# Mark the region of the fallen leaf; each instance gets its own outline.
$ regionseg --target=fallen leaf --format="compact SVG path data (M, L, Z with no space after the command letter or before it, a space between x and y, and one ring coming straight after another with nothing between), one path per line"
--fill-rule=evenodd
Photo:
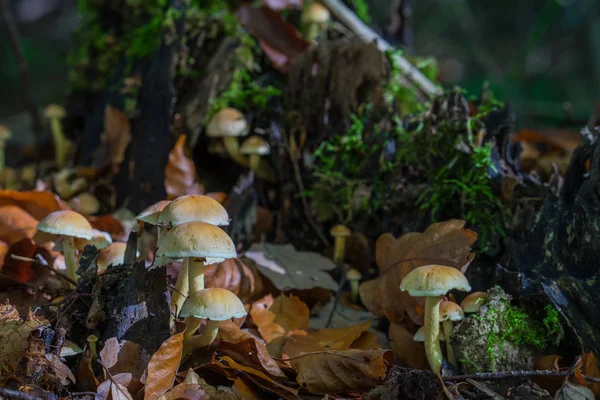
M376 333L368 331L365 331L351 344L350 348L355 349L363 350L372 349L381 349L382 347L378 337Z
M148 365L148 371L146 381L146 386L144 390L144 400L153 400L159 397L172 387L178 368L182 358L183 342L183 332L174 335L162 343L159 349L152 357Z
M405 364L412 368L426 370L430 368L425 354L424 343L420 342L415 342L413 339L413 334L400 324L392 322L390 323L389 332L390 345L395 355Z
M210 398L208 395L199 384L192 384L182 383L175 386L165 394L159 397L159 400L201 400Z
M1 269L3 275L19 282L28 284L34 286L38 286L44 283L50 274L50 271L37 263L33 263L12 258L12 254L24 257L36 259L37 255L41 255L48 265L53 265L53 258L49 251L36 245L31 239L23 239L10 246L5 258L5 262Z
M188 194L205 194L204 186L199 183L196 170L194 163L190 158L186 156L186 135L180 135L174 147L169 154L169 160L165 170L165 187L169 200Z
M37 229L38 220L34 218L27 212L18 206L10 205L0 206L0 240L2 240L10 245L24 238L32 238Z
M369 321L363 323L343 328L328 328L319 330L314 332L304 333L297 333L290 335L284 347L283 352L287 357L292 358L298 356L303 353L307 353L319 351L342 350L346 350L350 348L353 342L359 338L362 334L370 328L371 322Z
M214 287L225 288L231 291L237 295L244 304L249 303L261 295L263 291L262 277L252 268L247 265L238 258L233 259L228 259L221 263L209 265L205 267L205 287Z
M132 139L130 122L127 116L119 109L110 105L106 105L104 116L104 130L103 141L107 144L110 157L110 161L113 166L118 166L125 158L125 153Z
M423 325L423 315L424 299L411 297L408 292L400 291L399 286L404 277L411 271L417 267L431 264L439 264L459 269L464 273L468 265L475 255L471 251L471 247L477 238L477 233L464 228L465 222L460 220L451 220L430 225L423 233L407 233L396 240L391 234L384 234L378 240L376 246L376 259L381 275L377 279L365 282L360 287L360 296L363 303L374 314L385 317L392 322L401 322L406 315L417 324Z
M267 344L267 349L272 356L281 357L284 344L287 337L297 331L303 331L308 328L309 312L308 307L295 296L288 297L281 293L275 300L270 294L251 305L250 316Z
M113 385L113 381L126 388L130 384L132 380L132 375L129 373L123 373L117 374L112 376L112 380L108 379L103 382L98 386L97 391L96 400L107 400L111 391Z
M581 372L582 375L591 376L591 377L600 378L600 372L598 368L598 362L593 352L589 352L580 356L580 359L576 366L577 370ZM584 381L585 385L588 389L592 390L595 396L600 396L600 384Z
M92 363L92 354L89 348L85 352L79 363L77 371L77 386L80 391L97 391L99 383L94 373Z
M334 394L360 392L365 392L382 383L386 377L393 358L393 353L388 350L359 350L352 349L340 351L327 351L304 354L289 361L298 373L297 380L300 385L312 393L319 394Z
M567 381L555 398L557 400L593 400L596 398L594 394L590 389L583 386L573 384Z
M0 207L10 205L16 206L21 208L30 214L34 218L38 220L42 219L52 212L60 210L65 210L69 207L53 193L49 191L24 191L22 192L10 190L0 190Z
M110 390L112 398L112 400L133 400L133 398L125 386L115 382L111 382Z
M100 358L105 366L113 376L124 373L130 373L134 379L140 381L149 363L150 357L140 345L131 341L123 340L119 342L116 338L108 338L99 354Z
M329 259L315 252L298 252L292 244L279 245L264 243L260 244L253 244L244 256L253 261L261 273L273 283L277 289L284 291L292 289L311 289L317 287L337 291L339 286L326 271L335 270L335 264Z
M107 215L97 216L88 216L87 218L93 228L106 233L110 234L113 241L121 241L126 240L126 233L125 229L123 225L118 219L111 215Z

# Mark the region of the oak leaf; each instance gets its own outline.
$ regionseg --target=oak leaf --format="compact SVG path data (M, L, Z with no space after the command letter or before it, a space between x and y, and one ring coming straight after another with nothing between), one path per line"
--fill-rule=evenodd
M96 400L107 400L112 391L113 381L125 388L131 383L132 377L131 373L121 373L112 376L112 379L107 379L98 386L96 393Z
M252 268L238 258L233 259L228 259L221 263L209 265L205 267L205 287L214 287L225 288L231 291L237 295L244 304L248 303L254 300L263 293L263 288L262 277Z
M165 188L169 199L174 199L180 196L190 194L205 194L204 187L198 180L196 168L193 161L186 155L186 135L180 135L174 147L169 154L169 160L165 170Z
M307 306L297 297L292 295L288 297L281 293L275 300L270 294L251 305L250 316L267 344L267 349L272 356L281 357L286 338L297 331L304 331L308 328L309 310Z
M22 192L11 190L0 190L0 207L10 205L16 206L21 208L30 214L35 219L40 220L52 212L60 210L65 210L69 208L57 195L49 191L22 191Z
M112 375L116 375L124 373L130 373L135 380L141 380L144 373L149 362L150 357L144 349L138 344L130 341L124 340L119 341L115 338L109 338L105 343L99 355L104 365Z
M459 269L464 273L474 256L470 248L477 238L477 233L464 228L465 221L457 220L450 220L430 225L423 233L410 232L396 239L390 234L383 234L376 243L376 260L380 273L379 278L363 283L360 287L360 296L365 306L376 315L385 317L392 322L401 322L406 315L417 324L423 324L423 316L424 298L412 298L407 292L400 291L399 287L402 280L409 272L418 267L433 264L439 264Z
M149 361L146 382L146 386L144 390L144 400L155 400L170 389L173 385L174 380L182 358L183 342L183 332L174 335L163 342L158 350Z
M38 220L31 216L28 212L17 206L12 205L0 206L0 239L10 245L19 241L24 238L32 238L35 233L37 228Z
M382 383L386 377L394 354L388 350L361 350L352 349L348 350L315 352L304 354L289 360L298 373L297 382L311 393L320 394L333 394L363 392L371 389L377 385Z

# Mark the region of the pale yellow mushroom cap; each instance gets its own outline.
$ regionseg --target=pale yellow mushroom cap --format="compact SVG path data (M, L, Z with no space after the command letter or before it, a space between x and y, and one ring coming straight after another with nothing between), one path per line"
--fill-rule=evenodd
M317 2L315 2L306 7L302 14L302 20L307 23L316 23L323 24L329 22L331 18L329 9L323 5Z
M246 136L248 132L248 125L243 114L237 110L232 108L224 108L219 111L213 116L208 125L206 133L208 137L233 137Z
M466 278L458 269L450 267L438 265L429 265L416 268L407 274L402 281L399 289L403 291L408 291L410 295L414 297L423 296L440 296L445 294L454 289L470 292L471 288Z
M183 317L193 316L197 318L204 318L216 321L222 321L234 318L240 318L246 315L247 313L241 300L232 292L226 289L220 288L207 288L192 294L184 304L179 315Z
M346 277L349 280L361 280L362 278L362 274L357 269L353 268L347 272Z
M189 222L200 221L214 225L223 226L229 224L229 217L226 210L218 201L211 197L203 195L192 194L182 196L172 201L164 207L157 219L157 224L162 225L170 225L174 226Z
M351 230L344 225L340 224L335 226L331 229L330 234L334 237L347 237L351 235Z
M441 322L448 321L452 321L454 322L462 320L464 317L464 313L462 308L457 304L451 301L446 301L440 304L439 313L439 319Z
M91 239L93 238L93 230L90 224L86 218L77 212L69 210L64 210L62 211L56 211L48 215L40 221L37 227L38 231L49 233L57 235L69 236L78 238Z
M172 202L168 200L162 200L150 206L141 212L136 216L136 219L152 225L156 225L159 216L162 211L165 207Z
M111 265L122 265L124 262L124 257L127 246L127 244L122 242L116 242L100 250L97 258L98 274L103 272Z
M462 302L461 301L461 306L466 313L473 313L478 312L482 304L484 304L486 300L486 296L485 292L473 292L464 298Z
M62 106L55 104L51 104L46 107L46 108L44 112L45 117L50 119L54 118L58 118L60 119L65 117L66 115L66 110Z
M270 154L270 147L268 143L264 140L258 136L252 136L244 141L240 149L240 153L247 155L265 155Z

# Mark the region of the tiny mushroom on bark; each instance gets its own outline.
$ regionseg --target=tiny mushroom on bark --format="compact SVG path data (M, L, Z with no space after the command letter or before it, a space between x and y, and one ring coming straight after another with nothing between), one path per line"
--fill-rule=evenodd
M98 268L97 271L99 275L106 271L107 268L112 265L122 265L124 262L124 258L127 246L127 244L122 242L116 242L100 250L98 256L96 263Z
M70 210L57 211L50 214L40 221L37 228L39 231L61 236L65 239L63 244L65 261L68 276L74 280L77 280L76 274L77 266L75 251L75 238L81 238L89 240L93 239L93 230L90 224L85 217L78 213Z
M8 141L12 136L10 131L6 126L2 125L0 125L0 172L4 170L6 164L5 159L5 147L6 141Z
M157 225L157 245L160 240L161 227L158 222L158 218L163 209L172 201L162 200L150 206L137 215L136 218L140 224L140 231L144 230L143 229L143 225L146 223L150 225Z
M335 226L331 229L330 233L334 238L334 253L333 260L336 262L342 261L345 256L345 246L347 237L351 236L351 231L344 225L340 224Z
M351 288L351 300L354 304L358 303L359 297L359 289L360 281L362 278L362 274L356 268L352 268L347 272L346 277L350 284Z
M424 325L425 335L425 345L426 355L433 372L439 376L443 358L438 338L439 336L439 318L440 298L451 290L455 289L465 291L471 290L470 286L466 278L458 269L446 266L436 265L429 265L416 268L407 274L402 281L399 289L403 291L408 291L411 296L416 297L425 297L425 321Z
M486 300L486 292L474 292L465 297L461 303L461 306L465 314L466 313L477 313Z
M307 40L312 41L317 39L321 31L323 31L326 27L331 18L330 12L327 7L317 2L313 2L303 9L301 18L302 22L305 26L305 36Z
M69 143L64 135L61 124L61 120L66 116L66 111L62 106L55 104L51 104L45 108L45 116L50 120L51 126L51 131L53 139L55 151L55 157L56 163L59 169L65 168L67 159Z
M208 288L192 293L182 309L181 314L190 324L184 336L184 355L191 353L195 349L208 346L213 342L217 335L219 327L219 321L228 320L232 318L240 318L246 315L247 313L241 300L232 292L226 289L220 288ZM202 319L206 319L207 323L203 334L199 336L193 336L195 329L190 329L190 326L200 327Z
M224 108L217 112L212 118L208 124L206 133L209 138L222 138L226 150L229 155L234 161L243 166L248 166L248 162L241 153L239 148L238 137L245 136L248 134L248 124L243 114L237 110L232 108Z
M460 321L464 318L464 313L461 307L457 304L451 301L446 301L441 304L439 309L440 317L440 322L442 322L443 331L447 339L446 343L447 357L449 362L453 365L457 366L457 362L451 342L451 337L453 326L453 322Z
M270 154L271 150L269 144L265 140L258 136L253 136L248 138L243 142L240 150L242 154L249 156L249 167L259 176L261 175L259 171L261 156Z

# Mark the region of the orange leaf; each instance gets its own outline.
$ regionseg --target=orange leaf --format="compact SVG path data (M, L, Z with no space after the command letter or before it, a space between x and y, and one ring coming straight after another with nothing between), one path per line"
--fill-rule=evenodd
M280 357L287 337L296 330L304 330L308 329L309 309L298 297L292 295L288 297L282 294L275 299L269 294L252 305L250 315L257 326L261 335L267 343L267 348L270 354L276 357Z
M340 350L346 350L366 331L370 328L371 322L368 321L360 324L342 328L327 328L312 332L299 334L299 333L294 334L289 337L284 347L283 351L285 355L291 358L295 357L303 353L307 353L319 351Z
M118 219L111 215L107 214L108 215L96 216L88 216L87 218L90 223L94 229L105 232L109 233L114 241L120 241L126 239L125 234L125 229L123 225Z
M379 278L363 283L360 287L361 300L370 311L379 316L383 316L393 322L400 322L407 314L415 323L422 324L424 300L411 297L408 293L400 291L399 286L404 277L411 271L417 267L431 264L440 264L460 269L464 273L468 265L475 255L471 251L471 247L477 238L477 233L463 228L466 222L459 220L450 220L430 225L423 233L410 232L397 239L389 234L382 235L378 240L376 246L376 260L381 273Z
M110 105L106 105L104 116L104 133L103 138L105 143L107 144L110 156L110 161L113 166L117 166L121 164L125 158L125 152L132 138L131 131L131 125L128 117L120 110Z
M173 386L174 380L182 358L183 342L183 332L174 335L162 343L159 349L152 357L148 365L148 371L146 381L146 386L144 390L144 400L155 400Z
M77 379L78 389L82 391L95 391L98 389L99 383L94 373L92 365L92 355L90 349L86 349L82 359L81 359L79 364L78 369Z
M289 361L295 367L298 373L297 379L298 383L312 393L321 394L331 394L361 392L367 391L382 383L386 377L394 354L388 350L351 350L318 352L305 354Z
M597 360L593 352L589 352L580 356L580 362L576 365L580 370L582 375L591 376L591 377L600 378L600 372L598 368ZM600 396L600 384L584 381L585 384L581 384L589 389L593 392L596 397Z
M209 396L199 384L194 384L182 383L175 386L169 391L165 395L161 396L161 400L200 400L209 399Z
M429 367L425 354L424 343L420 342L415 342L413 339L413 334L400 324L392 322L389 328L389 336L391 348L396 356L403 362L412 368L421 369L428 369Z
M37 229L37 225L39 221L34 218L24 210L17 206L12 205L0 206L0 239L4 241L10 245L24 238L32 238Z
M68 209L68 206L53 193L48 191L27 191L21 192L10 190L0 190L0 207L8 205L12 205L17 206L28 212L35 219L40 220L52 212L60 210Z
M19 282L26 283L36 286L38 286L45 282L49 275L50 271L36 263L32 263L11 258L12 254L24 257L35 259L38 253L42 256L50 266L54 263L49 251L36 245L31 239L23 239L10 246L5 258L5 262L1 269L3 275Z
M146 352L139 344L125 340L118 342L116 338L109 338L100 352L100 357L103 363L111 374L115 375L123 373L130 373L133 379L140 381L149 362L150 357Z
M350 348L355 349L365 350L370 349L379 349L382 347L379 341L378 335L372 332L365 331L351 344Z
M180 196L188 194L205 194L204 186L198 182L196 170L194 163L191 159L186 156L185 151L186 135L180 135L169 155L169 161L165 169L165 188L169 199L173 199Z
M238 258L235 259L227 259L222 263L209 265L205 267L205 283L206 287L214 287L225 288L231 291L237 295L243 303L249 303L263 292L262 276Z

